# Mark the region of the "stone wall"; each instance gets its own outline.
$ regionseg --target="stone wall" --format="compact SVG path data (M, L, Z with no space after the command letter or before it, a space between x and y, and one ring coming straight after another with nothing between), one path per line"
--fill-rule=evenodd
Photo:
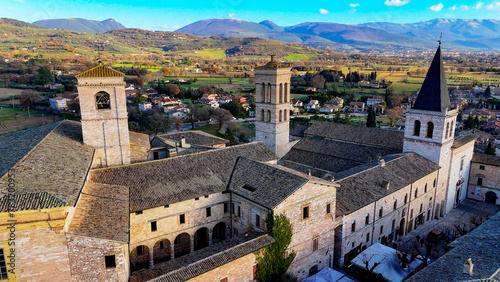
M467 144L458 148L452 150L451 162L449 176L449 187L447 196L446 207L446 212L451 211L462 200L466 198L468 184L469 180L469 176L474 147L474 141L472 141Z
M68 251L71 267L71 277L73 281L127 281L129 272L128 251L128 245L105 240L68 235L67 237ZM110 256L115 255L116 267L106 267L105 262L105 256Z
M187 281L194 282L201 282L212 281L217 282L221 281L226 277L228 282L233 281L239 281L243 282L248 281L254 281L254 265L256 265L255 254L249 254L224 265L223 265L201 275Z
M496 204L500 206L500 167L498 166L472 162L471 165L470 174L468 184L467 198L482 201L486 201L486 193L491 192L496 193L497 197ZM482 177L482 185L478 185L478 179ZM480 168L484 167L484 169Z

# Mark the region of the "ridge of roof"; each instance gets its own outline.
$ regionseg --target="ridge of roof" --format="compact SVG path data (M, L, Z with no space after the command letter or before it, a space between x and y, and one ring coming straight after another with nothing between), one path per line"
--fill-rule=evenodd
M442 58L442 53L439 45L420 90L412 109L418 110L433 111L440 112L444 109L449 110L451 107L446 80L443 61Z
M94 67L79 74L74 77L79 78L88 78L107 77L123 77L126 75L123 73L115 70L109 67L103 65L99 65L95 67Z

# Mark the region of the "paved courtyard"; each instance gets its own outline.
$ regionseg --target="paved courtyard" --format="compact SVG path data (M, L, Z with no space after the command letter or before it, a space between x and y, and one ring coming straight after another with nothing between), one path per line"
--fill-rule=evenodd
M407 243L417 237L424 238L428 235L431 230L436 229L442 231L446 234L450 233L456 236L460 236L459 231L465 229L469 231L475 228L478 223L486 221L490 217L500 211L500 206L495 206L493 204L466 199L458 206L443 217L432 220L413 230L405 236L394 242L397 244ZM446 246L444 242L440 242L434 249L431 255L431 261L433 261L443 255L444 255Z

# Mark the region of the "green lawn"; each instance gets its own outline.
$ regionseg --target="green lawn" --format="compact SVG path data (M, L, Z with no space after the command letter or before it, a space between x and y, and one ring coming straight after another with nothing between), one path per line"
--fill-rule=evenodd
M206 49L198 51L194 54L192 55L196 55L204 57L216 59L221 58L225 58L226 56L225 51L223 50L209 49Z
M200 130L202 131L218 137L223 137L223 136L220 132L217 124L209 124L201 127L197 127L193 130Z
M316 58L320 55L316 54L290 54L283 59L288 60L306 60L312 58Z

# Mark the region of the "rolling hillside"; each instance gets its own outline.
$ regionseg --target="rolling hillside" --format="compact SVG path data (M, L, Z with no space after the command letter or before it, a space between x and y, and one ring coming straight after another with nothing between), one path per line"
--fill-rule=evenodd
M98 21L90 20L79 18L68 18L64 19L50 19L37 21L32 24L42 26L48 28L54 29L54 28L67 30L72 31L92 33L103 33L111 30L118 29L123 29L126 27L121 24L115 20L111 18L103 21Z

